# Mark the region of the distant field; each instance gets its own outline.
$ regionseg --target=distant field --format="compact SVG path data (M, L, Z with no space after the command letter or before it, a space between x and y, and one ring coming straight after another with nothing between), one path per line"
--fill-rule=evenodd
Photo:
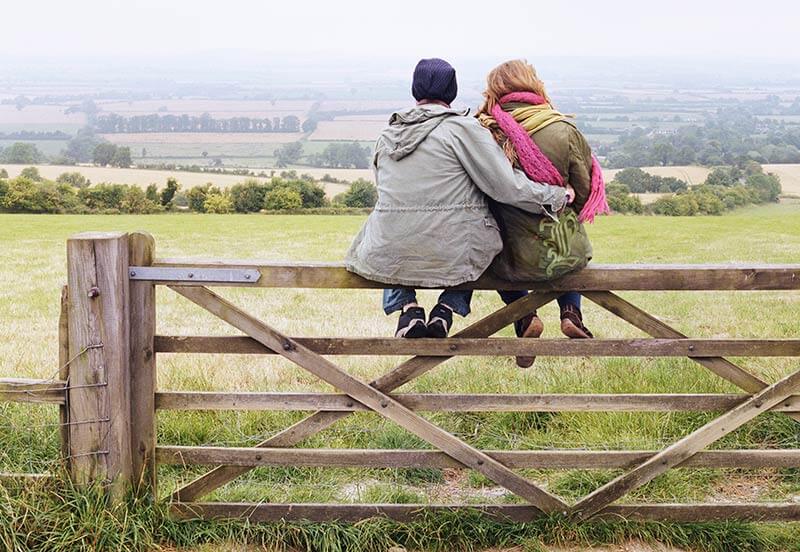
M87 123L83 113L65 114L66 106L56 106L50 105L44 106L38 105L28 106L18 111L14 105L0 105L0 132L9 132L25 130L32 131L58 131L73 132Z
M314 141L320 140L331 141L348 141L359 140L368 141L377 139L380 133L386 126L386 120L341 120L337 119L333 121L320 121L316 130L309 136L309 140Z
M709 168L697 166L683 166L659 167L642 167L642 170L654 175L665 177L675 177L686 181L691 185L702 184L710 172ZM762 166L765 172L774 173L780 177L784 193L800 194L800 164L766 164ZM607 182L611 181L621 169L604 169L603 173Z
M39 151L48 156L54 156L60 154L67 146L67 141L55 140L0 140L0 149L8 147L17 142L33 143Z
M153 182L162 188L170 176L176 178L184 190L199 185L203 185L209 182L221 188L226 188L252 177L206 173L198 173L182 171L154 170L130 168L126 169L102 167L69 166L49 165L37 165L40 174L47 179L54 179L64 172L79 172L95 183L113 183L135 185L146 187ZM326 173L340 180L353 180L371 175L370 171L322 169L315 169L304 167L291 167L300 174L305 173L313 176L318 179ZM331 183L319 182L329 196L331 197L346 190L348 185ZM0 169L4 167L12 178L18 176L25 165L0 165ZM278 169L276 175L283 169ZM261 177L257 180L266 180Z
M676 166L664 167L658 166L656 167L642 167L642 170L654 175L665 177L673 177L678 178L687 182L691 185L698 185L705 181L710 169L698 166ZM603 173L606 181L611 181L614 177L621 169L604 169Z
M286 143L296 141L302 137L303 133L279 133L274 133L132 133L104 134L103 137L114 143L127 145L132 144L211 144L215 143L228 144L265 144Z
M98 104L102 111L127 116L144 115L157 113L162 115L175 114L199 115L207 113L216 118L253 117L281 117L292 115L303 117L313 105L313 101L303 100L254 101L189 99L181 100L114 101Z

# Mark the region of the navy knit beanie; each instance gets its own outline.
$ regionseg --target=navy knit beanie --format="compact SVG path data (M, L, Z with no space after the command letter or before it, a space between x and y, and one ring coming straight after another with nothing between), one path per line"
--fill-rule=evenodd
M450 105L457 96L457 89L456 70L445 60L434 58L420 60L414 69L412 88L412 95L417 101L428 100L438 100Z

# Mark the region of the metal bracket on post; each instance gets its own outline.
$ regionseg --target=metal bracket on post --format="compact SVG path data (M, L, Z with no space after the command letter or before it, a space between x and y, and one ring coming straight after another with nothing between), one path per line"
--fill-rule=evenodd
M195 282L206 285L217 283L221 284L232 283L254 284L261 278L260 270L254 269L210 268L176 267L130 266L129 271L130 280L141 280L170 283L180 283L184 284Z

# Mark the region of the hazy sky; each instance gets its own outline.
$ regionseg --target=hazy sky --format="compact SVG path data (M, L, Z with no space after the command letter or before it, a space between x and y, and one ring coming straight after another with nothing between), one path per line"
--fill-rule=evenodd
M769 0L757 2L710 0L679 0L652 2L642 0L482 1L395 0L390 2L349 0L312 1L222 0L28 0L4 3L2 14L2 55L69 56L99 54L160 56L223 49L244 49L268 52L346 56L355 54L399 58L439 57L584 56L671 56L800 58L797 36L800 2Z

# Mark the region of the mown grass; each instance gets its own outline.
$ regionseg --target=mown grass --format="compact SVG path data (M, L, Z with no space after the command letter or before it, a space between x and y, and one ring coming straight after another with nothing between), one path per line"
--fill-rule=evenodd
M159 508L133 502L128 510L98 509L99 498L62 487L55 492L44 489L3 491L0 545L27 536L32 523L53 529L21 550L107 549L91 540L107 533L109 548L144 549L156 542L183 545L231 540L321 550L385 550L392 543L427 549L458 550L505 544L533 546L535 542L616 542L630 536L707 550L787 550L798 529L790 525L678 525L609 523L574 526L560 519L519 526L455 517L402 526L381 520L358 525L177 523L168 519ZM155 235L159 257L256 258L270 260L340 260L363 217L161 215L157 216L42 216L0 215L0 377L50 377L57 373L56 337L59 289L65 280L65 240L70 234L88 230L146 230ZM755 208L716 218L606 217L590 228L597 262L703 263L708 262L800 263L800 206L788 204ZM531 370L519 371L510 359L462 358L451 360L401 389L408 392L521 393L631 393L736 392L735 388L694 363L678 359L539 359ZM711 419L716 413L575 413L426 413L431 420L478 447L492 449L585 448L594 449L652 449L665 446ZM479 474L425 469L406 470L258 468L209 496L209 500L328 502L516 502ZM690 336L797 338L800 294L777 292L721 293L624 293L628 298ZM225 289L222 294L291 335L391 336L395 320L381 314L378 291L245 290ZM159 357L159 388L181 390L332 391L310 374L279 359L246 356L164 355ZM793 470L682 470L670 471L624 500L629 501L790 500L800 494L800 479ZM225 412L160 412L157 435L161 444L250 446L300 419L307 413ZM57 415L53 407L0 404L0 471L42 472L57 469ZM312 447L429 448L422 440L371 414L361 413L349 417L303 444ZM165 288L158 291L158 313L160 334L233 334L233 330ZM765 414L717 444L721 448L800 447L796 424L781 414ZM570 500L582 496L618 473L612 470L554 472L529 470L525 473ZM586 321L601 338L643 335L587 302ZM390 370L401 358L341 358L335 360L355 375L366 380ZM798 367L797 360L745 358L740 363L771 382ZM159 472L162 496L204 470L162 465ZM472 321L501 305L496 293L479 293L474 300ZM547 336L557 337L557 309L552 305L542 309ZM73 501L84 503L90 522L73 512ZM426 291L422 301L430 306L436 295Z

